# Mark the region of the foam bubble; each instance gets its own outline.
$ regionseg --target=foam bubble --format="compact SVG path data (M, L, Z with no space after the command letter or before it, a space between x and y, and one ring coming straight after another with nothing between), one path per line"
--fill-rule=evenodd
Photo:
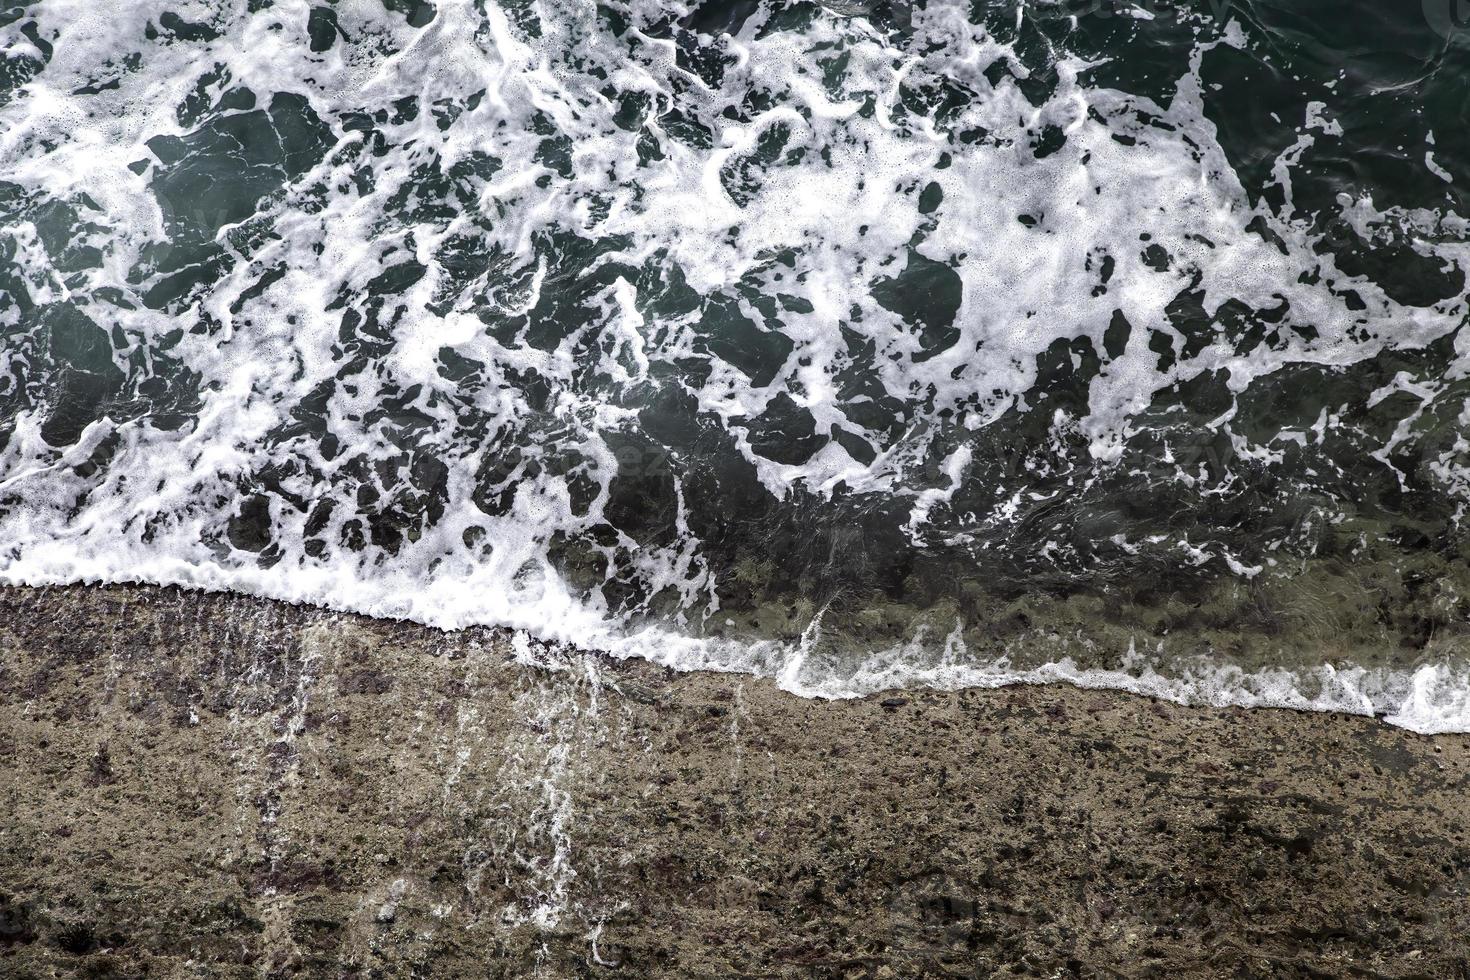
M888 505L915 554L947 548L976 560L1047 501L1086 490L1101 472L1137 464L1129 440L1176 423L1228 442L1239 469L1277 470L1350 428L1345 404L1298 425L1242 418L1259 386L1301 369L1346 373L1383 355L1452 347L1443 364L1403 370L1361 407L1417 402L1363 452L1406 481L1399 457L1457 397L1470 362L1465 292L1413 303L1367 273L1341 268L1322 225L1371 241L1393 238L1445 271L1470 264L1464 219L1344 194L1332 216L1294 209L1293 175L1317 142L1344 137L1325 102L1309 102L1262 189L1243 185L1207 111L1206 60L1249 46L1239 23L1196 48L1167 96L1150 99L1096 81L1102 63L1057 52L1040 87L1005 24L971 23L963 4L929 4L892 32L844 8L810 12L763 5L734 35L697 37L676 24L683 5L547 0L516 6L440 0L425 23L367 0L333 4L326 44L310 4L139 0L119 10L60 0L27 15L52 52L44 68L0 109L0 176L27 198L4 226L12 275L30 307L0 310L9 346L8 431L0 452L0 581L151 581L239 591L454 627L486 622L679 667L754 670L801 694L844 697L894 686L1070 681L1192 701L1372 712L1416 730L1468 730L1465 673L1449 666L1242 670L1212 662L1180 672L1083 670L1068 660L1023 670L923 636L843 668L814 651L818 614L794 641L709 638L741 568L707 532L739 523L723 507L820 509L853 495ZM1253 580L1273 568L1285 540L1261 541L1252 555L1207 534L1137 528L1105 536L1124 558L1156 556ZM1050 412L1001 483L988 487L987 434L1048 398L1043 362L1054 354L1083 392ZM1470 401L1422 469L1444 501L1470 499ZM1229 467L1215 487L1166 443L1147 478L1208 505L1243 477ZM63 317L82 345L107 347L112 363L49 363L48 317ZM59 432L57 394L79 377L105 391L104 410ZM1210 381L1223 392L1211 418L1183 423L1171 396ZM48 58L12 24L4 38L11 57ZM1060 562L1076 548L1055 534L1027 558ZM1232 315L1267 338L1251 347L1216 325ZM657 515L627 515L625 483L637 483ZM1186 295L1211 326L1192 332L1177 306Z

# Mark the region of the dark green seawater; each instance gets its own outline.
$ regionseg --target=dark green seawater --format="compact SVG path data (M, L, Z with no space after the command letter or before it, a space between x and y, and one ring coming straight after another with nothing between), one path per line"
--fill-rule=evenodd
M231 589L456 627L482 623L680 666L754 671L802 693L839 696L888 687L1063 680L1207 701L1368 711L1420 730L1470 730L1470 336L1465 329L1470 258L1470 3L1182 2L578 2L574 0L47 0L0 5L0 567L7 582L148 581Z

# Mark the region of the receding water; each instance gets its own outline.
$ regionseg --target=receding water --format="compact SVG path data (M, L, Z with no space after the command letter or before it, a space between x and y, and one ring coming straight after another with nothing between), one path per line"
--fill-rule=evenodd
M523 0L43 0L0 7L0 576L13 583L137 580L227 588L452 626L495 624L676 666L753 670L802 693L840 696L891 686L1061 679L1210 701L1372 711L1421 730L1470 730L1470 336L1467 321L1470 33L1454 0L1399 4L1272 0L860 3Z

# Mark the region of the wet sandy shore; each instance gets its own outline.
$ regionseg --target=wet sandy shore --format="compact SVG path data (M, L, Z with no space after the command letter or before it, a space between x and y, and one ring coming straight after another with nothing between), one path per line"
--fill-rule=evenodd
M241 598L140 588L0 590L0 973L8 977L486 977L1361 976L1470 977L1470 739L1422 737L1356 717L1185 708L1124 695L1059 688L890 695L843 703L802 701L750 677L671 673L523 647L490 630L451 634Z

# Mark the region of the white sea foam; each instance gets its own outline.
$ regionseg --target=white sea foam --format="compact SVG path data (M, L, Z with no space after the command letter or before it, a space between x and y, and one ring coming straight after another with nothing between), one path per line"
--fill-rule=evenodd
M993 83L985 69L1022 60L952 2L913 11L913 33L901 43L858 19L825 13L801 31L765 31L766 10L721 44L730 61L718 86L679 66L675 43L643 32L680 5L620 5L640 43L613 43L590 2L539 0L539 37L495 4L440 0L433 21L418 29L374 0L345 0L332 8L348 41L309 53L309 3L284 0L251 15L244 4L139 0L116 8L78 0L53 0L34 15L55 53L49 66L0 112L0 178L59 201L85 194L98 210L100 262L77 277L62 275L31 222L4 229L18 243L13 262L38 304L75 300L112 335L119 370L163 352L200 379L201 406L191 424L165 431L139 416L96 419L67 447L46 442L42 407L22 409L0 454L0 490L16 499L3 513L0 582L141 581L233 590L452 627L488 623L677 667L754 671L806 696L846 697L893 687L1064 681L1189 701L1368 712L1419 731L1470 731L1470 677L1435 664L1401 672L1330 668L1250 674L1215 665L1165 677L1144 663L1116 671L1081 670L1068 661L1023 671L923 645L876 652L863 670L838 672L797 644L695 640L678 623L719 613L714 577L678 499L675 540L641 545L623 534L611 546L653 593L675 592L680 612L668 626L637 630L562 579L547 547L554 535L602 526L618 461L604 436L637 424L628 396L660 365L699 359L710 367L702 384L683 383L705 417L720 420L771 496L848 490L910 497L907 529L917 543L1009 519L1005 506L928 527L962 482L973 448L961 444L925 475L940 425L914 424L896 439L855 422L836 378L848 364L843 328L873 345L874 382L928 423L953 410L975 432L1023 401L1037 380L1037 358L1059 338L1089 338L1097 350L1117 313L1136 327L1134 339L1091 381L1086 416L1056 419L1056 432L1081 431L1099 463L1111 462L1156 392L1205 372L1223 372L1233 396L1290 365L1353 366L1388 348L1418 350L1464 323L1467 297L1409 307L1369 278L1340 271L1309 222L1252 200L1228 160L1205 110L1201 66L1215 47L1246 44L1238 27L1203 45L1165 103L1090 83L1094 64L1060 57L1056 91L1035 105L1012 77ZM162 276L135 277L172 219L154 198L151 139L192 133L176 108L222 64L233 87L302 97L332 129L321 157L258 204L267 240L241 245L246 218L213 234L235 265L184 310L105 300L107 288L135 297ZM568 276L653 262L681 272L700 295L755 281L763 295L794 294L780 321L791 350L766 385L701 346L697 313L660 317L624 274L589 299L600 318L548 349L485 327L529 312ZM387 497L395 484L370 466L398 467L403 434L373 412L397 395L426 422L410 435L444 462L444 513L396 548L305 550L308 539L343 541L357 515L344 503L308 533L312 514L349 480ZM1208 315L1230 300L1258 310L1290 305L1281 342L1240 354L1223 335L1161 370L1147 331L1178 337L1165 309L1192 282ZM933 353L916 325L878 302L870 286L905 269L910 252L956 273L963 291L951 342ZM869 440L876 458L863 462L834 440L797 464L760 456L744 427L785 394L810 415L819 434L837 426ZM1470 267L1459 217L1377 208L1368 196L1344 200L1339 218L1368 238L1387 225L1407 230L1413 250L1448 267ZM378 310L392 344L366 368L349 369L342 308L364 314L373 282L412 259L426 272ZM268 512L278 553L270 568L231 544L225 529L245 485L272 464L280 469ZM426 166L445 172L490 153L499 169L463 179L471 204L443 217L395 214ZM640 128L620 128L608 87L687 112L712 131L710 145L672 134L654 111ZM459 285L442 256L458 235L504 257L504 275ZM904 93L952 80L979 94L944 125L905 106ZM504 510L491 513L474 501L482 467L512 444L522 451ZM1315 102L1272 173L1289 202L1293 165L1314 140L1342 132ZM280 436L300 404L326 385L325 427L345 450L328 455L316 439ZM218 40L187 44L144 39L166 9L221 30ZM607 243L584 269L558 269L542 241L556 231ZM779 143L777 157L738 201L725 188L729 172L766 140ZM1428 467L1444 494L1470 497L1463 438ZM1186 538L1175 543L1196 561L1251 576L1262 567ZM1280 447L1233 430L1233 409L1216 421L1243 457L1269 459ZM443 347L481 366L474 386L450 383L437 367ZM380 157L341 114L382 108ZM1394 387L1431 405L1451 389L1406 376ZM574 453L594 492L580 503L558 459ZM538 406L513 381L528 370L547 380L552 394ZM11 24L4 45L14 58L39 56ZM565 137L567 178L547 156L548 135ZM1038 157L1033 143L1050 129L1066 136L1056 153ZM1451 381L1470 366L1470 337L1460 335ZM416 95L418 116L393 122L392 102ZM752 93L776 97L768 109L734 113ZM932 183L941 196L930 216L917 203ZM111 461L94 473L83 465L107 446ZM1381 448L1385 467L1412 420ZM1147 258L1144 242L1169 256L1166 270ZM961 145L947 135L965 129L988 135ZM457 108L447 127L430 108ZM1099 257L1113 264L1103 292ZM218 329L190 332L206 314Z

